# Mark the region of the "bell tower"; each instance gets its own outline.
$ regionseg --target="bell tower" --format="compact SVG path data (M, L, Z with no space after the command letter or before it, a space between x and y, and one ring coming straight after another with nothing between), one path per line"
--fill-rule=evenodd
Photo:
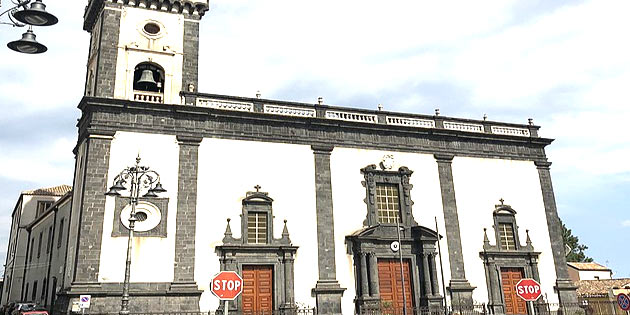
M180 104L179 92L182 90L195 91L198 84L199 22L208 8L208 0L89 0L84 16L83 28L91 34L90 46L87 67L85 91L86 96L122 99L155 103Z

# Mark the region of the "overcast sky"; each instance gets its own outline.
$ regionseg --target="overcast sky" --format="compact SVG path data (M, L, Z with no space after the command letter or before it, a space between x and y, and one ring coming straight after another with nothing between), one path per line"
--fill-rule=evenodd
M264 1L216 0L201 22L200 91L253 97L258 89L264 97L315 103L321 95L326 104L373 109L381 102L386 110L430 114L438 107L445 116L481 119L485 113L490 120L524 123L531 117L541 127L540 136L557 139L546 149L550 160L559 215L588 248L587 255L612 268L616 277L630 277L630 210L630 139L628 130L630 125L630 42L628 38L630 1L505 1L331 1L268 0ZM82 97L89 36L82 29L82 15L86 1L46 1L49 10L61 20L56 26L35 28L37 39L49 47L48 53L34 56L17 54L5 47L6 43L20 37L25 30L0 24L0 260L4 261L11 213L22 190L72 183L74 161L72 152L76 139L76 121L80 114L76 107Z

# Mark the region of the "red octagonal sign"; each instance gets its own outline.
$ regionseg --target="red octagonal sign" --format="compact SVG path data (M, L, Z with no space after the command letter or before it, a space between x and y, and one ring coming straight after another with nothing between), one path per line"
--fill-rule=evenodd
M211 281L211 292L221 300L233 300L239 295L240 295L243 289L243 280L236 272L232 271L223 271L216 275Z
M516 285L516 294L524 300L527 301L536 301L541 295L541 289L540 285L536 280L532 279L521 279Z

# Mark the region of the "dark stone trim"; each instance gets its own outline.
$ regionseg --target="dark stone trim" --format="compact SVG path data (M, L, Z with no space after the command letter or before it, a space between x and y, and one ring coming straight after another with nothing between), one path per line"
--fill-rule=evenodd
M453 155L445 155L435 154L436 163L437 161L443 208L444 222L446 231L447 239L451 280L449 284L449 290L451 293L451 300L453 305L469 305L473 304L472 293L475 287L472 287L466 279L464 262L463 258L460 232L455 191L453 182L452 167Z
M153 3L149 3L145 9L150 10L158 10L162 12L168 12L176 14L184 14L187 18L196 19L200 19L209 9L208 4L187 0L163 0L154 8L152 7ZM103 0L90 0L85 11L83 29L87 31L91 30L99 13L100 13L105 5L109 6L116 5L121 6L120 4L112 3L111 1ZM129 0L123 0L124 6L139 7L139 3L143 0L136 0L134 5L129 4ZM185 11L190 12L185 15ZM145 4L150 1L144 1Z
M544 160L538 160L534 162L538 170L546 217L557 280L556 281L556 288L561 303L577 303L577 298L576 287L570 279L566 262L564 242L562 236L562 228L560 220L558 216L550 172L551 162Z
M100 14L101 23L97 55L97 64L94 82L94 95L100 97L113 97L116 81L116 68L118 53L118 47L120 30L121 10L116 10L121 7L119 4L111 3L106 4L116 9L112 10L102 10Z
M319 277L315 286L312 290L312 294L316 299L318 314L341 314L341 298L346 288L341 288L336 278L334 227L331 177L330 162L330 157L333 147L331 146L321 146L313 145L315 169L316 211L318 250L318 273Z
M199 303L200 297L203 292L197 288L182 290L172 287L170 283L166 282L142 283L131 282L130 285L130 299L129 308L132 313L145 313L184 312L188 311L193 312L199 312ZM54 306L55 314L71 314L71 309L73 302L78 302L79 295L88 294L92 296L90 313L107 314L117 313L120 309L120 301L122 293L122 283L76 283L69 287L57 293L57 298Z
M198 189L197 185L198 171L198 152L201 139L197 137L176 136L179 144L178 194L177 203L175 242L174 286L181 286L194 288L197 286L194 279L195 251L196 219L196 212Z
M261 113L233 112L193 106L177 105L153 104L114 99L106 99L85 97L79 106L83 113L79 126L80 137L94 131L103 132L128 131L201 137L314 145L335 146L433 154L446 154L463 156L525 160L537 160L545 158L544 147L550 143L551 139L509 137L490 134L476 134L459 132L450 130L413 128L389 125L365 124L319 118L307 118L280 116Z
M198 87L198 70L199 48L199 21L191 21L185 20L184 23L183 55L182 76L182 83L181 81L182 90L190 91L189 86L191 84L194 92Z
M363 229L347 236L345 240L348 254L353 256L355 268L356 290L355 306L357 314L366 312L370 313L380 309L380 292L378 277L378 259L399 259L399 254L391 250L390 243L398 240L397 227L389 225L374 225ZM443 304L443 299L438 286L437 272L435 260L431 258L436 256L436 245L439 235L434 231L428 228L420 226L407 227L401 231L401 238L400 249L404 260L410 261L410 278L404 281L410 281L412 290L412 304L416 307L427 307L432 311L442 310ZM364 258L367 254L371 259Z
M410 195L413 185L409 183L409 178L414 172L404 166L395 171L377 169L376 165L372 164L361 169L361 173L363 174L365 179L362 184L366 189L366 197L364 200L367 206L367 213L366 218L363 223L364 226L373 226L379 224L387 225L389 223L380 223L378 217L378 208L376 204L376 195L377 185L382 184L392 184L397 186L399 194L399 203L401 220L400 225L408 227L417 225L412 212L413 202Z
M107 136L95 136L88 137L87 144L87 149L84 157L85 161L84 186L81 203L78 210L80 214L78 225L79 229L78 238L82 241L77 243L77 249L76 262L74 278L74 282L90 282L97 281L100 265L100 257L103 229L107 183L111 142L112 138Z
M141 198L138 200L148 202L156 206L160 210L161 218L159 224L152 229L147 231L134 231L134 237L160 237L164 238L167 237L168 208L169 198ZM120 216L122 211L129 203L129 197L115 196L115 205L113 223L113 227L111 235L113 237L127 237L129 232L127 228L123 224Z

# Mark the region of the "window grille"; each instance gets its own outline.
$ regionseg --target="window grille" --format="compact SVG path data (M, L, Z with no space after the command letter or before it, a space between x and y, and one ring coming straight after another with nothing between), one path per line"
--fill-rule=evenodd
M398 185L394 184L376 184L376 198L377 203L378 219L379 223L396 223L400 218L400 213L399 190Z
M249 244L267 244L267 213L261 212L248 212L247 229L248 237L247 239Z
M499 223L499 232L501 247L504 250L516 250L516 245L513 227L511 223Z

